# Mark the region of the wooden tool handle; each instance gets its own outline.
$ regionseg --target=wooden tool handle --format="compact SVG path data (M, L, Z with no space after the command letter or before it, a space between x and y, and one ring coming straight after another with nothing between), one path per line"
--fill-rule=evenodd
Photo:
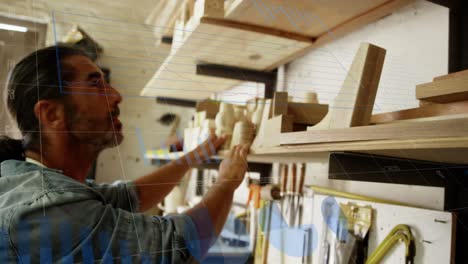
M302 194L303 192L304 183L305 179L305 172L306 164L304 163L305 164L301 164L300 180L299 183L299 194Z
M281 191L282 193L286 193L287 189L286 190L288 179L288 165L284 164L283 166L282 179Z
M296 193L297 171L297 167L295 163L293 163L292 166L292 192L295 193Z

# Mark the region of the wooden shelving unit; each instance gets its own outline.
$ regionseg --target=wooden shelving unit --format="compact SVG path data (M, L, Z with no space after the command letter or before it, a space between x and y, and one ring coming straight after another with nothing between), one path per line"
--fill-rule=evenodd
M328 152L352 152L381 155L395 157L439 162L461 164L468 164L466 157L468 153L468 137L448 137L443 138L408 139L402 140L381 140L354 142L324 143L300 145L283 146L264 148L252 149L248 157L248 162L263 163L272 163L280 161L284 162L310 162L316 159L322 159ZM150 151L146 154L146 158L154 161L175 160L183 154L181 153L175 153L155 155ZM213 157L214 160L219 160L224 158L226 151L221 151L218 156Z
M458 164L468 164L466 157L468 153L468 137L450 137L446 138L435 138L415 139L393 140L379 140L355 142L347 142L292 145L266 148L253 149L251 153L259 160L262 156L264 160L269 159L272 161L285 158L293 160L308 161L312 161L314 158L323 156L323 153L330 152L354 152L372 154L403 158Z
M249 160L249 171L257 172L260 173L261 177L268 177L271 170L271 163L274 161L265 159L263 157L254 155L249 155L248 162ZM153 165L162 165L180 158L186 153L182 152L177 152L161 153L159 154L154 151L147 151L144 158L150 160ZM193 161L194 163L193 167L199 169L218 169L220 163L224 158L227 152L220 152L219 155L212 156L210 160L201 164L196 164L197 161Z
M208 98L214 93L226 90L240 83L239 80L196 75L196 66L200 64L217 64L253 70L270 71L302 55L308 51L389 14L395 10L415 0L358 0L354 1L340 0L313 2L297 0L291 1L267 0L262 2L260 8L251 0L237 0L228 2L224 16L220 18L209 17L205 16L199 20L194 16L183 31L184 37L182 43L178 43L159 69L141 92L141 96L158 96L196 100ZM204 0L215 5L224 5L224 1L216 0ZM301 13L302 20L290 15Z
M300 35L225 20L213 18L202 18L198 26L186 36L185 41L174 51L168 57L142 92L143 96L156 96L197 99L207 98L216 92L226 90L241 81L221 78L202 76L196 74L196 65L206 63L233 66L255 70L263 70L276 64L276 62L310 45L313 41Z
M357 0L353 1L339 0L317 1L289 0L265 0L261 1L245 0L235 0L225 6L226 12L226 18L231 20L284 30L318 38L351 22L366 17L373 13L388 13L397 8L412 2L413 1L377 0Z
M172 152L165 154L157 154L153 151L146 151L145 158L150 160L154 164L163 164L177 159L183 156L185 152ZM270 164L276 161L267 155L259 154L261 155L253 154L249 154L248 157L248 161L252 163ZM226 157L228 151L219 151L218 155L212 156L211 160L206 164L213 164L220 161Z

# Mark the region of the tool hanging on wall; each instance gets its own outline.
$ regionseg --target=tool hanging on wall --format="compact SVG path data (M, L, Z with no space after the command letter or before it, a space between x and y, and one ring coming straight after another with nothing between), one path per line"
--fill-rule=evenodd
M290 165L286 164L280 164L280 169L281 173L280 178L280 186L281 190L280 194L282 199L281 202L281 211L284 216L289 219L289 226L300 226L302 221L303 201L303 190L305 178L305 170L306 164L298 164L294 163ZM289 177L289 168L291 168L291 177ZM299 168L299 180L298 177L298 166Z
M293 226L295 221L296 216L295 205L296 190L297 184L297 167L295 163L294 162L291 166L292 173L291 180L289 196L289 217L290 221L288 225Z
M369 206L360 206L352 203L344 204L339 204L334 197L329 196L322 202L321 209L323 220L323 226L320 245L319 258L320 263L324 264L337 263L349 263L364 264L367 251L367 235L372 222L372 208Z
M265 185L261 190L261 197L263 204L264 213L262 230L264 231L261 241L262 241L261 254L261 259L262 257L261 264L268 264L268 257L269 243L271 227L272 216L273 206L274 200L278 200L281 198L280 193L280 188L275 185Z
M249 185L249 195L246 204L246 208L250 213L250 220L248 229L250 230L250 239L251 243L249 247L252 252L255 252L256 246L257 230L258 220L257 211L260 207L261 192L261 188L260 184L258 180L251 180L251 182Z
M306 164L304 163L303 163L299 165L300 167L300 173L298 191L298 205L297 203L298 210L297 208L298 214L298 222L297 226L300 227L302 224L303 204L304 195L303 191L304 187L305 175Z
M267 259L270 228L271 222L271 215L273 208L273 200L277 200L281 198L280 194L280 190L278 186L269 184L269 185L262 186L255 181L250 186L249 198L247 204L250 208L251 213L250 234L252 244L250 245L253 250L255 258L265 263ZM256 215L260 209L260 216Z
M352 203L345 204L340 204L341 211L343 212L342 224L339 229L339 233L341 238L337 240L336 247L336 259L341 263L364 263L367 255L368 233L372 223L372 207L368 206L362 206Z
M280 183L281 181L281 198L282 196L281 205L281 213L283 214L285 210L285 203L287 192L288 174L288 169L289 169L287 164L283 164L282 167L282 173Z
M375 264L379 263L382 259L392 248L395 245L401 240L405 245L406 252L405 255L405 263L410 264L414 263L414 258L416 254L416 250L415 243L413 235L409 226L400 224L394 227L392 230L377 248L367 259L366 264Z

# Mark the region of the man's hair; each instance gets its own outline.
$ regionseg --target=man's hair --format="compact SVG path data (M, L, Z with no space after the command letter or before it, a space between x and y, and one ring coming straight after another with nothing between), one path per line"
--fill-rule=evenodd
M66 81L71 81L74 76L73 66L63 62L65 59L74 55L80 55L88 57L84 51L65 45L57 45L44 48L36 51L30 54L17 63L9 75L5 91L6 105L11 116L16 122L23 136L23 140L16 140L5 137L0 137L0 162L9 159L24 159L24 150L33 149L38 149L40 137L40 124L34 112L35 104L40 100L63 100L65 96L61 89L66 87Z

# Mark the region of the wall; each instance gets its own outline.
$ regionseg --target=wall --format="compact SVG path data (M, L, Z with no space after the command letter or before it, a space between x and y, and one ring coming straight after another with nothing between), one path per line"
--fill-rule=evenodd
M320 103L329 103L337 94L360 43L369 42L382 47L388 50L376 101L374 111L376 113L415 107L419 104L415 98L415 85L431 81L434 76L446 74L448 69L448 9L426 1L420 0L380 20L310 52L286 66L283 85L295 101L303 101L306 92L317 91ZM436 209L443 209L443 191L438 188L372 183L336 181L328 181L328 158L325 153L321 160L308 164L306 184L314 184L332 187L340 190L405 202L418 206ZM258 89L250 84L244 84L218 96L222 98L237 101L232 95L239 94L245 97L245 93L250 88L249 96L254 97Z

